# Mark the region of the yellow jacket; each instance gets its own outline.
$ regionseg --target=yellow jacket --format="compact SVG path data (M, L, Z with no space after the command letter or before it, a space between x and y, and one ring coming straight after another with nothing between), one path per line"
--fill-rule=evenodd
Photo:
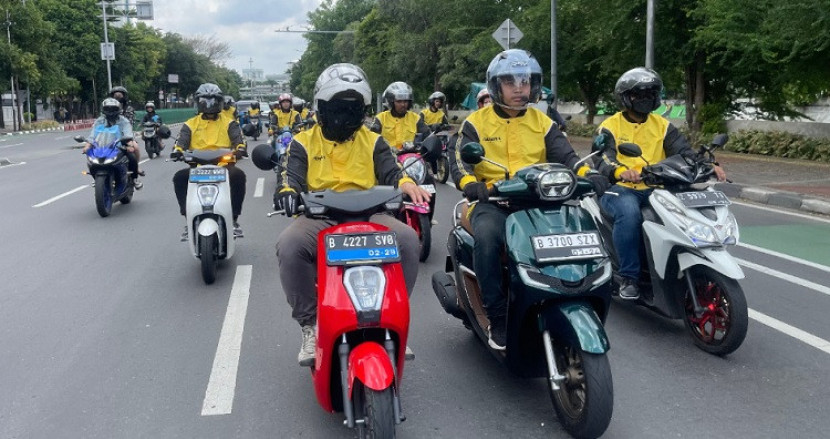
M271 124L277 126L271 126L272 130L278 130L282 128L287 126L293 128L294 124L300 121L299 118L299 114L296 110L292 109L288 112L283 112L280 108L276 108L278 109L272 111L271 116Z
M477 142L483 146L488 159L506 166L511 177L521 168L537 163L560 163L572 168L579 159L567 139L544 113L532 107L512 118L507 116L501 109L494 105L482 108L469 115L462 125L459 140L454 147L454 159L450 160L452 175L459 189L474 181L485 182L489 188L496 182L505 179L504 170L484 161L474 165L465 164L461 159L460 154L461 146L471 142ZM584 165L578 169L578 175L583 176L590 168Z
M344 143L337 143L324 138L320 125L315 125L309 129L298 134L294 137L286 153L286 167L288 171L283 171L281 191L293 190L297 192L316 191L331 189L338 192L350 190L364 190L379 185L399 186L406 182L413 182L410 178L404 176L393 153L382 137L363 126L358 129L354 136Z
M204 119L201 113L184 122L174 147L175 150L208 150L224 148L236 149L246 146L238 122L221 111L217 120Z
M401 149L404 143L413 141L417 133L429 134L429 128L420 120L420 116L413 112L409 111L402 117L394 117L391 112L387 110L378 114L373 122L372 130L382 135L388 144L397 149Z
M605 133L611 136L612 143L606 151L601 155L602 159L598 166L600 172L609 177L612 181L619 180L621 173L628 169L633 169L641 172L643 167L648 163L654 164L672 155L679 154L693 154L691 147L679 131L664 118L654 114L649 114L645 122L639 123L629 121L622 112L618 112L601 123L598 129L598 133ZM643 153L642 158L636 157L630 157L617 153L616 146L623 143L633 143L639 145ZM638 190L647 189L646 184L617 181L619 185Z
M430 107L423 109L420 113L421 117L425 124L429 125L446 123L446 115L442 108L437 111L432 111Z

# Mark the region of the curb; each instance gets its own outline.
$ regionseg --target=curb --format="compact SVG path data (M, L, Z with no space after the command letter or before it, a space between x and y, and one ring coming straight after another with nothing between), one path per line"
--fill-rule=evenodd
M33 130L21 131L9 132L0 134L0 135L11 136L27 134L32 134L45 132L56 131L64 131L63 126L55 128L43 129Z
M830 201L822 199L809 197L797 193L775 190L763 187L746 185L735 183L719 183L714 186L723 192L730 198L739 198L762 204L766 204L779 207L826 215L830 215Z

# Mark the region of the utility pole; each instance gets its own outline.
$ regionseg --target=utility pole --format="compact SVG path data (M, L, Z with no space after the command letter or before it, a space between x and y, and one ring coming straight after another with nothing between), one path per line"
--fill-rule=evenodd
M647 0L647 21L646 44L646 49L645 68L654 69L654 46L653 42L654 38L654 23L655 19L654 12L654 0Z
M551 33L550 37L551 45L551 89L551 94L554 98L550 104L555 110L557 107L558 96L557 89L557 42L556 35L557 37L556 20L556 0L551 0Z
M12 74L10 78L11 92L12 113L13 125L12 129L15 131L18 131L20 127L18 121L19 111L15 102L16 102L17 92L16 94L14 76ZM6 20L4 23L7 28L7 33L8 43L11 47L10 28L13 23L10 19L10 13L8 9L6 9ZM17 115L14 113L18 113Z
M106 9L106 5L104 1L101 2L103 15L104 29L105 45L109 47L108 34L108 30ZM108 87L108 92L111 88L112 90L111 69L110 60L108 56L106 60L107 71Z
M253 87L253 75L254 77L252 66L253 61L251 56L251 58L249 58L249 73L251 99L255 99L255 95Z

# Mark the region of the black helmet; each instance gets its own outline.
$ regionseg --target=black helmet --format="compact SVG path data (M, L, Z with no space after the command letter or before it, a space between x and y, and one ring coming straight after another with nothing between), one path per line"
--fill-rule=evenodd
M520 49L511 49L500 52L489 64L486 75L487 87L493 102L499 106L515 110L523 110L527 108L528 104L538 102L542 92L542 69L535 57L527 51ZM530 94L527 102L520 106L511 106L505 103L501 90L501 84L506 82L513 83L522 83L526 81L530 83Z
M647 114L657 109L661 103L660 94L663 87L663 83L659 75L653 70L642 67L638 67L625 72L617 81L614 92L620 106L626 109L642 114Z
M160 138L165 139L169 138L171 135L171 131L169 127L165 125L161 125L158 129L157 132Z
M446 98L445 94L439 91L436 91L429 96L428 101L428 102L431 107L434 106L434 102L439 99L443 104L446 100Z
M224 103L224 99L222 91L216 84L210 83L201 84L194 95L197 100L197 108L199 113L210 114L218 113L223 109Z
M102 113L108 118L112 118L116 117L120 114L121 110L121 105L119 101L114 98L110 97L103 100L102 105Z
M128 99L128 93L126 88L122 86L115 86L110 89L108 95L110 97L116 98L120 102L125 105ZM118 98L114 95L117 93L121 93L122 97Z
M397 100L408 101L410 109L413 101L413 91L411 86L404 82L398 81L390 84L389 85L384 92L383 97L385 102L390 110L394 110L394 102Z
M260 109L260 103L257 101L255 101L250 104L250 106L251 108L256 109Z
M224 96L223 109L227 110L232 107L235 103L234 98L230 95L226 95Z

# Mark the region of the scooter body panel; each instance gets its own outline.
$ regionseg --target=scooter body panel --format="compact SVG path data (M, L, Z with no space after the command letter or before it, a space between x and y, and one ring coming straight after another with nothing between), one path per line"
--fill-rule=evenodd
M209 236L214 233L218 233L219 259L229 259L234 255L235 245L233 237L233 217L230 196L230 186L228 172L224 166L202 165L195 169L219 169L225 173L225 181L211 182L188 182L186 205L186 218L189 229L194 232L190 234L190 240L191 252L195 259L199 259L199 236ZM200 186L215 186L217 190L215 201L211 204L203 205L199 198L198 192Z
M349 386L348 393L351 398L354 387L355 380L358 380L366 386L375 391L381 391L389 387L393 382L395 375L393 366L387 353L384 348L380 344L373 342L365 342L355 347L349 354L348 361L348 380Z
M403 372L410 315L408 296L400 263L396 262L379 265L386 279L385 291L378 321L361 321L344 285L344 273L347 268L358 266L327 265L325 258L325 236L331 234L366 233L388 231L383 225L366 222L353 222L332 226L318 233L317 278L318 303L317 318L317 348L315 354L315 364L311 374L318 402L324 410L331 412L336 411L334 400L342 398L342 390L338 372L340 368L337 348L343 336L362 329L384 329L389 331L397 344L396 354L395 375L399 381ZM373 368L365 368L363 374L377 369ZM377 378L365 378L373 382L378 382ZM368 343L363 341L358 347Z

